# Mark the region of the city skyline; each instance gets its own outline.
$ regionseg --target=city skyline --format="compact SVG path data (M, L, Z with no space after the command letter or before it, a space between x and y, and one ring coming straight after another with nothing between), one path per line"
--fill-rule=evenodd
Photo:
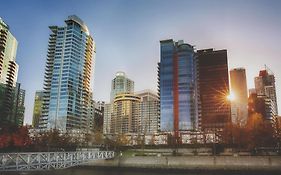
M65 7L68 3L75 5L74 1L61 1L56 4L52 14L48 13L55 1L35 3L29 0L26 6L19 2L15 6L13 2L7 2L5 6L0 6L1 16L17 39L19 43L18 47L17 60L20 67L18 80L26 91L26 105L25 122L31 123L35 91L43 89L43 76L45 64L49 31L48 30L49 25L63 24L63 20L69 15L76 14L86 22L97 44L96 67L94 72L95 76L94 86L90 88L94 89L94 100L100 100L109 101L110 84L117 71L124 71L135 83L136 91L147 89L157 90L157 64L160 60L159 41L165 39L184 40L188 43L195 45L197 49L214 48L228 50L229 69L240 67L246 67L248 88L254 88L254 78L266 63L275 72L278 99L280 103L281 92L279 88L281 73L278 69L281 63L277 61L281 52L278 47L278 41L281 37L278 31L281 27L279 8L281 3L273 0L270 4L265 1L246 2L240 1L233 2L217 1L213 3L206 1L195 2L181 1L174 2L170 1L161 2L159 7L160 1L153 1L146 4L139 1L130 2L122 1L109 4L97 2L84 1L79 7L74 5ZM171 3L176 3L175 10L167 12ZM6 11L11 8L15 8L16 15ZM26 13L31 8L37 15ZM176 16L184 16L179 20ZM23 24L22 19L27 19ZM199 13L205 10L204 14Z

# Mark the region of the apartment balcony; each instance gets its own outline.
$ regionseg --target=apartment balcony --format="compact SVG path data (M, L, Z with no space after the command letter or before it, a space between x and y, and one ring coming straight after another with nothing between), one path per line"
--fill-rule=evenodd
M54 52L50 54L48 52L47 54L47 61L53 61L54 59Z
M7 38L7 34L1 33L0 34L0 40L5 40L6 42Z
M0 32L0 37L3 38L7 38L7 32L3 30Z
M1 46L5 48L6 44L6 40L0 39L0 46Z
M54 55L55 51L55 49L53 49L49 48L47 52L47 54L49 54Z

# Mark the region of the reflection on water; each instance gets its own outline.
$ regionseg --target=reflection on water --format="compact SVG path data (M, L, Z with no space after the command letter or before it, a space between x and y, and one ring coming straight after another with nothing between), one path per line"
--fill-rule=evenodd
M281 175L280 171L276 172L272 171L254 171L256 172L250 171L228 171L224 170L218 171L201 171L195 170L197 171L183 170L175 170L143 169L136 169L130 168L132 169L116 168L106 168L86 167L83 167L79 168L73 168L62 170L58 170L34 172L0 172L0 175L276 175Z

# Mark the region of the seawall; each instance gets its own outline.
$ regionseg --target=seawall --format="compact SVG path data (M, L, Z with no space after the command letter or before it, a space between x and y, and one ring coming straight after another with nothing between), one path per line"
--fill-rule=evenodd
M159 157L155 156L136 156L134 157L117 157L111 160L99 160L91 161L83 165L84 166L107 167L133 168L166 169L174 169L205 170L234 170L232 171L241 170L256 170L254 171L263 170L272 170L276 171L281 172L281 156L236 156L238 157L230 156L215 156L217 157L209 156L163 156Z

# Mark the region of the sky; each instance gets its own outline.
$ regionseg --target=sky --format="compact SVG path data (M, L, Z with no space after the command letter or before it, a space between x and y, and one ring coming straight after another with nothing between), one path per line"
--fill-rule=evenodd
M229 68L244 67L246 71L248 88L254 88L254 79L265 64L275 73L279 108L281 112L281 43L281 10L281 1L277 0L185 0L104 0L100 1L88 0L11 0L1 2L0 15L9 26L12 33L19 41L16 61L19 65L18 81L26 91L25 104L25 123L31 124L34 101L35 91L43 88L43 80L47 51L48 39L50 32L48 26L54 25L63 26L66 18L70 15L76 14L86 23L96 44L95 66L93 72L93 82L92 86L95 101L109 101L110 95L111 82L117 71L124 71L130 79L135 80L135 90L151 89L156 91L157 85L157 64L160 58L160 45L158 41L168 39L183 40L199 49L213 48L218 49L227 49Z

